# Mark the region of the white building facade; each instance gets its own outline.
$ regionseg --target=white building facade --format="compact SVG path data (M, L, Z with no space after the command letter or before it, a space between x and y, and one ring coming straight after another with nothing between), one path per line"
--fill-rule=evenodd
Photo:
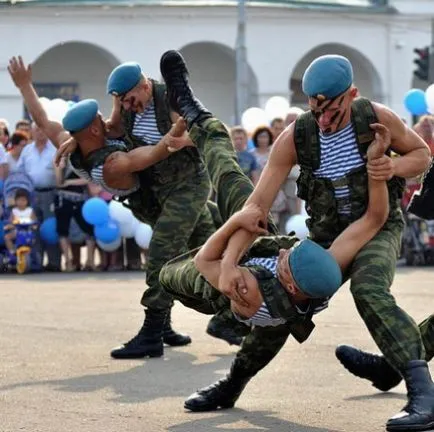
M12 125L23 116L23 103L7 72L8 58L21 54L26 62L33 63L33 80L47 97L70 99L96 98L100 102L104 115L110 114L111 100L106 93L106 80L111 70L121 62L133 60L139 62L147 76L160 79L159 60L162 53L169 49L180 49L189 65L193 85L198 96L216 115L229 124L233 124L235 111L235 48L237 25L237 6L235 1L221 1L213 2L189 0L159 1L148 0L114 1L72 1L34 0L11 3L0 1L0 38L2 45L0 52L0 116L8 119ZM403 116L409 117L403 105L404 94L413 86L414 48L429 45L431 40L431 18L434 14L434 0L395 0L384 6L367 6L370 0L319 1L314 4L306 1L269 0L261 2L247 2L246 46L249 69L249 106L263 107L269 97L278 95L289 98L291 104L301 105L306 101L300 90L300 81L305 68L318 55L333 53L345 55L353 62L356 83L362 95L389 106Z

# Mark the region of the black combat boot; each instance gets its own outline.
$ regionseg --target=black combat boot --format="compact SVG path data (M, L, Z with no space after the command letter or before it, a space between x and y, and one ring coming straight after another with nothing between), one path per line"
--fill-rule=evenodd
M188 129L190 129L193 123L197 123L213 116L201 103L194 95L189 83L189 74L184 60L182 56L178 51L170 50L163 54L160 61L160 70L167 87L167 93L171 107L186 120Z
M386 427L387 431L391 432L402 431L408 432L419 431L426 431L434 429L434 385L431 378L426 360L414 360L409 362L407 367L403 374L407 389L407 394L408 402L400 413L388 420Z
M383 356L371 354L347 345L341 345L337 347L335 352L336 356L344 367L353 374L361 378L371 381L373 386L382 391L387 391L399 384L402 379L401 375L387 362Z
M230 345L235 345L240 346L244 337L249 333L250 327L238 322L234 322L233 320L229 321L225 316L220 314L217 314L212 317L207 326L206 333L211 336L226 341Z
M163 330L163 342L170 346L184 346L190 344L192 340L189 336L178 333L171 328L171 308L166 316L166 318Z
M432 162L430 167L427 171L423 179L422 186L420 190L414 193L408 206L407 211L423 219L430 220L434 219L434 163Z
M194 412L203 411L212 411L221 408L232 408L244 389L251 377L247 377L233 364L228 375L207 387L204 388L197 391L187 398L184 403L184 408Z
M148 309L145 310L145 319L143 325L136 336L122 346L111 351L111 356L116 359L130 359L148 357L160 357L164 354L163 341L163 329L165 322L167 311L163 310Z

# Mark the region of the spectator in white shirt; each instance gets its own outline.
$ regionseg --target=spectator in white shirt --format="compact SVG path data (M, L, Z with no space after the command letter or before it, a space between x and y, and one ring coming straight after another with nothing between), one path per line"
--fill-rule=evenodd
M35 200L34 207L39 220L41 223L46 219L50 217L54 217L54 202L56 181L53 161L56 153L56 148L48 139L44 133L34 123L32 126L32 134L34 141L23 148L17 166L17 170L23 171L29 175L33 182L35 190ZM48 271L60 271L60 260L61 256L58 243L55 246L41 243L41 258L44 250L48 253L48 264L44 269Z

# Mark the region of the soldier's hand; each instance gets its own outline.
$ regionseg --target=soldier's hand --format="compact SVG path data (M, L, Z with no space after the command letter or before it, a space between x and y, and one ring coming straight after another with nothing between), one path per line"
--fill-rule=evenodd
M186 147L193 147L196 145L190 140L189 135L185 132L182 136L178 137L173 136L169 134L164 137L167 149L170 152L176 152Z
M77 144L76 140L72 137L60 145L56 153L55 158L55 165L58 166L63 158L65 158L69 155L73 153L77 148Z
M381 158L390 146L391 142L391 135L390 131L387 127L379 123L375 123L370 125L371 129L375 130L375 137L368 149L367 154L368 161L378 158Z
M23 60L21 56L13 57L9 60L8 71L16 87L20 88L28 84L31 84L32 80L32 73L30 64L26 67Z
M232 265L222 265L219 280L219 285L218 289L224 295L235 302L245 307L249 307L249 303L242 297L247 293L247 287L242 273L238 266Z
M251 203L246 205L243 209L238 212L234 214L230 220L234 223L241 228L243 228L252 233L256 233L262 235L269 234L266 228L267 222L267 216L264 212L261 207L253 203Z

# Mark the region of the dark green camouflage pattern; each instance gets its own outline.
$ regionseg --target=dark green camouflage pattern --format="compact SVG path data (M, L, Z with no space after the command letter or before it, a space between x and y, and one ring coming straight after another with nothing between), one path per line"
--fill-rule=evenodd
M190 136L202 153L216 193L217 200L222 218L225 221L234 213L242 208L245 202L253 190L253 186L251 182L239 168L231 141L227 131L223 124L217 120L207 120L202 128L194 127L190 132ZM160 281L165 289L175 298L179 300L186 306L206 314L217 314L227 320L231 320L233 326L237 326L237 321L227 311L230 307L230 301L207 282L196 269L191 259L196 251L176 258L165 265L160 274ZM287 328L301 342L307 339L314 327L310 315L298 314L289 299L288 294L276 279L269 271L257 266L249 266L250 270L254 273L258 280L261 291L272 315L282 317L288 320ZM277 256L281 248L291 248L298 239L293 236L280 236L276 235L257 239L242 262L246 261L250 257ZM269 224L269 231L277 234L277 229L270 219ZM258 340L258 347L263 343Z
M409 361L424 358L425 354L420 333L413 319L397 305L395 300L389 289L393 281L397 259L399 255L402 225L386 226L369 242L364 246L355 259L350 269L348 276L351 280L350 289L359 312L376 343L386 358L396 369L401 371L405 369Z
M347 276L351 279L351 290L358 310L375 341L389 362L398 370L404 370L409 360L420 359L425 355L420 333L414 321L399 307L390 292L390 286L393 280L397 257L399 252L403 223L402 214L398 200L401 196L404 180L395 177L389 183L390 213L388 220L383 228L358 254ZM365 211L368 201L367 177L366 168L359 169L340 179L333 182L326 179L318 179L313 176L313 171L319 167L320 149L318 129L312 114L307 112L296 120L295 139L298 159L301 166L301 174L298 180L300 198L306 200L306 206L310 219L307 223L311 238L326 247L352 222L361 217ZM359 98L352 105L352 120L355 130L360 154L365 158L367 148L374 136L369 124L376 122L377 118L372 106L367 99ZM351 215L347 217L338 214L336 200L334 194L334 187L348 185L350 190Z
M421 323L419 325L420 333L421 331L422 340L425 350L425 360L428 362L432 360L434 356L434 313L426 319Z
M191 147L172 154L166 159L139 173L141 188L139 192L128 197L129 205L138 219L151 225L153 230L146 267L146 280L148 287L141 298L142 306L155 309L168 309L174 301L162 288L159 283L159 273L165 262L202 244L215 230L214 219L207 202L210 191L210 181L203 162L196 148ZM167 101L165 85L153 81L153 95L157 126L162 136L171 129L170 109ZM132 135L135 117L135 113L121 111L125 134L124 139L128 149L149 144Z
M320 147L318 129L312 112L307 112L297 118L294 136L298 161L301 168L300 175L297 181L298 187L298 196L306 202L306 208L309 218L306 222L310 232L310 238L326 247L351 223L360 218L366 210L368 200L367 179L367 174L365 166L353 171L344 177L333 181L326 179L315 178L312 172L319 168L320 158ZM377 121L377 117L370 101L364 98L357 98L352 105L352 121L355 131L360 154L365 160L367 148L374 138L373 130L368 126ZM402 222L402 214L399 203L405 183L403 179L395 177L389 181L389 192L390 208L389 223ZM334 192L334 187L348 186L350 190L349 202L351 206L351 214L347 216L339 215Z

